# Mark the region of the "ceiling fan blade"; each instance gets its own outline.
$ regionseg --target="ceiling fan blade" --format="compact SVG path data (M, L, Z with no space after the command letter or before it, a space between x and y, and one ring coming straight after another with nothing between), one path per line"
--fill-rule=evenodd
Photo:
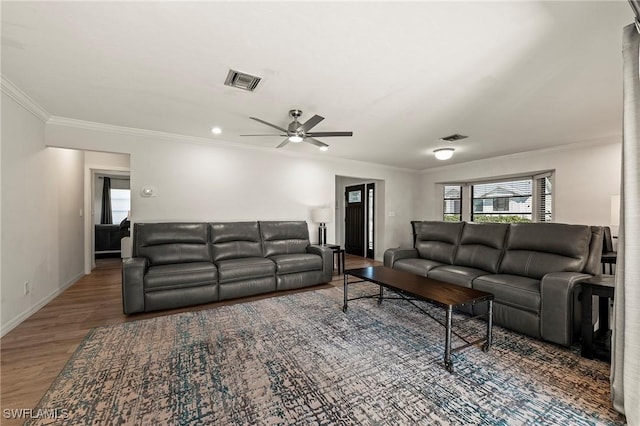
M285 133L287 133L287 130L283 128L265 121L255 117L249 117L249 118L264 124L279 130Z
M319 123L325 118L316 114L295 130L299 131L303 131L307 132L308 131Z
M322 142L311 137L306 137L304 140L304 141L312 144L319 147L328 147L330 146Z
M285 134L280 135L274 134L242 134L238 136L288 136Z
M314 137L324 137L345 136L353 136L353 132L339 131L336 131L332 132L315 132L307 133L307 136Z
M284 141L279 144L276 148L281 148L288 144L289 143L289 139L287 137Z

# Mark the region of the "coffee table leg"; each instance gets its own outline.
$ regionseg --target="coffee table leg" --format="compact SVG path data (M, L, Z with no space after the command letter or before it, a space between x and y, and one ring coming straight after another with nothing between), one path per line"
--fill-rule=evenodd
M381 305L383 297L383 291L384 289L382 285L380 285L379 293L379 297L377 303L379 305Z
M344 296L343 303L343 309L342 307L343 312L347 312L348 289L348 278L347 274L344 274L343 280L344 284L343 285L344 287L343 292Z
M452 307L448 306L446 310L445 336L445 345L444 366L449 372L453 372L453 364L451 358L451 346L452 312Z
M491 347L492 345L492 334L493 312L493 301L489 299L488 303L487 324L487 339L483 347L483 351L487 352Z

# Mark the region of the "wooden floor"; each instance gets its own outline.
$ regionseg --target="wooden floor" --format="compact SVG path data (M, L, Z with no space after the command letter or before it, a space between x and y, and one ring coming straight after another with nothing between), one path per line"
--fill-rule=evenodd
M5 413L4 409L33 409L91 328L182 312L208 309L218 306L243 302L290 293L326 288L330 285L341 286L343 282L343 276L334 271L333 281L329 284L314 287L310 289L296 290L159 312L126 316L122 313L121 284L121 259L98 259L93 273L85 276L40 310L10 332L0 340L1 379L0 386L0 397L1 413ZM355 256L346 255L346 269L380 264L381 263ZM22 421L8 420L0 413L0 424L21 424Z

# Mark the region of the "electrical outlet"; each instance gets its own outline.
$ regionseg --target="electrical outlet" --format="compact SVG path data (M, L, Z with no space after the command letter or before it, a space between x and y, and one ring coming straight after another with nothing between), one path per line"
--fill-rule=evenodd
M31 284L28 282L24 282L24 295L26 295L30 294L31 290Z

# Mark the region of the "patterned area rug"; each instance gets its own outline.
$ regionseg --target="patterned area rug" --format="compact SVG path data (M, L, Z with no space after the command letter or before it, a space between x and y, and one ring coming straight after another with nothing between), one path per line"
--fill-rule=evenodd
M474 346L454 354L455 372L450 374L442 366L444 332L441 326L405 301L386 301L379 307L371 298L350 302L348 313L341 312L342 289L332 288L217 308L212 310L185 313L94 329L90 332L36 408L42 410L64 410L66 420L56 420L65 424L344 424L404 425L408 424L567 425L624 424L624 419L611 408L609 388L609 364L581 358L576 351L537 341L495 326L493 349L487 353ZM463 333L483 335L485 324L477 319L464 323ZM350 296L364 292L373 293L378 288L361 284L350 287ZM424 304L425 309L440 319L442 311ZM28 424L47 424L53 420L35 419Z

